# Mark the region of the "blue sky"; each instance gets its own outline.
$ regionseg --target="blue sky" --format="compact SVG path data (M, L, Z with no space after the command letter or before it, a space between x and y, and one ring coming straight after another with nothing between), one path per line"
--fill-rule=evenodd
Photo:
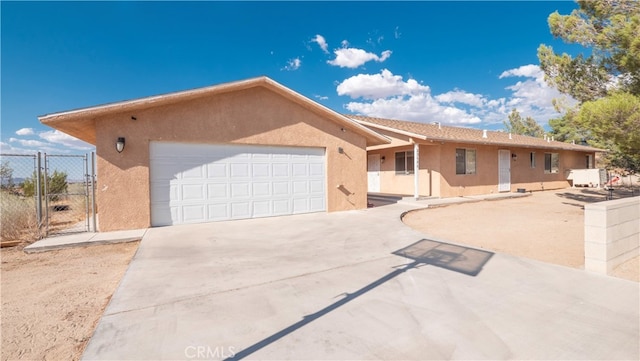
M536 55L537 47L544 42L557 50L577 53L581 48L564 44L549 33L547 18L554 10L566 15L578 6L571 1L539 2L268 2L11 2L1 1L1 149L3 153L27 153L39 150L50 153L80 153L91 151L93 147L40 124L37 116L61 111L206 86L264 75L338 112L500 130L512 107L546 125L548 119L557 116L550 101L561 95L544 83Z

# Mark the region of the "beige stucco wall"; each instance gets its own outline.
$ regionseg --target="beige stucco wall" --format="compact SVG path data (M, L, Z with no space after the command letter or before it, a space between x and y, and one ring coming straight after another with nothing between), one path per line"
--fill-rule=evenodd
M258 87L250 89L141 110L131 113L112 115L95 120L97 136L96 148L98 168L97 199L100 231L142 228L150 227L149 154L149 141L164 141L221 144L225 143L267 145L278 145L326 148L327 211L336 211L366 208L366 141L363 137L348 130L343 132L340 126L264 88ZM118 137L126 137L126 147L122 153L117 153L114 145ZM344 148L344 154L339 154L338 147Z
M570 186L567 176L570 169L582 169L586 167L586 155L594 153L556 150L535 149L476 144L463 144L421 141L420 149L419 194L422 196L451 197L498 193L498 151L504 148L517 156L511 159L511 191L523 188L528 191L565 188ZM369 154L379 154L386 159L381 166L381 192L399 194L412 195L414 188L414 175L395 175L395 152L413 150L413 145L409 143L409 137L387 132L381 132L393 140L393 148L379 149L385 146L370 149ZM461 175L455 174L455 148L476 149L476 173ZM544 173L544 153L559 153L559 172L551 174ZM530 166L530 152L535 152L536 164L535 169Z
M395 153L403 151L414 151L414 145L406 145L397 148L373 150L368 154L378 154L385 159L380 166L380 192L384 193L410 195L414 195L414 174L396 174L395 167ZM419 156L419 196L439 196L439 190L440 176L439 172L440 154L440 147L427 145L419 145L420 149Z
M531 191L566 188L570 186L567 176L570 169L581 169L586 167L585 157L587 153L558 150L551 150L481 145L448 144L442 145L442 197L449 197L498 193L498 150L503 149L509 150L511 154L515 154L517 158L511 158L511 191L515 191L519 188ZM476 149L477 162L476 174L468 175L455 175L455 152L456 148ZM544 153L559 153L559 173L548 173L544 172ZM536 164L535 169L530 166L530 152L535 152Z

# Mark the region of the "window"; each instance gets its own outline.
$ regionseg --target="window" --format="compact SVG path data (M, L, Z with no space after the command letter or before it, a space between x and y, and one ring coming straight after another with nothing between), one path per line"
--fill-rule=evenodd
M456 151L456 174L476 174L476 149L460 149L459 147Z
M535 152L531 152L530 155L530 166L531 168L535 168L536 166Z
M592 155L586 155L586 167L587 169L594 168L593 162L593 158Z
M395 166L396 174L414 174L414 151L407 151L405 152L395 152Z
M545 173L558 173L559 171L559 157L558 153L545 153Z

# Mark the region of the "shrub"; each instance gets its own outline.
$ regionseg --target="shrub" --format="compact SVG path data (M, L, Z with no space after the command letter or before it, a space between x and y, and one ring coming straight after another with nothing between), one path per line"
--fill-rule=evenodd
M25 240L31 241L40 238L39 228L37 223L35 199L33 197L27 198L2 190L0 193L0 223L2 226L0 229L0 238L2 241Z

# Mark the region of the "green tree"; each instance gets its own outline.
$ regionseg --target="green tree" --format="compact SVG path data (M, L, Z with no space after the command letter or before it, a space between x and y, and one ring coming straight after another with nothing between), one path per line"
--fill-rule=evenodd
M624 92L619 92L600 99L583 103L576 117L576 122L579 126L590 130L596 140L602 140L610 145L611 154L610 161L612 166L619 167L631 172L640 170L640 97Z
M49 198L51 201L55 201L59 200L61 194L64 194L68 192L67 174L64 172L60 172L56 170L52 175L47 177L47 192L50 196ZM22 186L25 197L34 197L36 189L37 175L35 173L29 178L25 180ZM41 194L44 194L44 177L41 173L41 179L40 183L41 189Z
M552 13L547 20L552 34L568 43L578 44L589 50L588 55L580 54L576 57L566 54L556 54L550 46L542 45L537 49L541 68L545 73L545 80L562 92L570 95L581 103L569 111L561 118L548 121L554 135L559 140L580 142L585 140L591 145L608 149L607 162L612 166L624 168L633 173L640 170L639 148L637 138L640 133L637 108L640 94L640 1L634 0L578 0L578 8L568 15L561 15L557 12Z
M581 102L597 99L606 95L612 90L629 92L635 95L640 95L640 2L636 0L578 0L579 7L569 15L561 15L557 12L552 13L547 20L553 37L562 39L568 43L578 44L590 49L590 55L586 56L582 54L574 57L565 53L556 55L551 46L541 45L538 50L541 69L545 72L546 80L564 93L569 94Z
M0 187L3 188L7 188L9 189L13 187L13 169L9 166L9 161L5 161L0 164Z
M545 133L544 128L539 124L531 117L527 117L523 119L519 112L515 108L508 116L508 120L503 122L505 127L505 131L515 134L524 135L535 137L543 137Z

